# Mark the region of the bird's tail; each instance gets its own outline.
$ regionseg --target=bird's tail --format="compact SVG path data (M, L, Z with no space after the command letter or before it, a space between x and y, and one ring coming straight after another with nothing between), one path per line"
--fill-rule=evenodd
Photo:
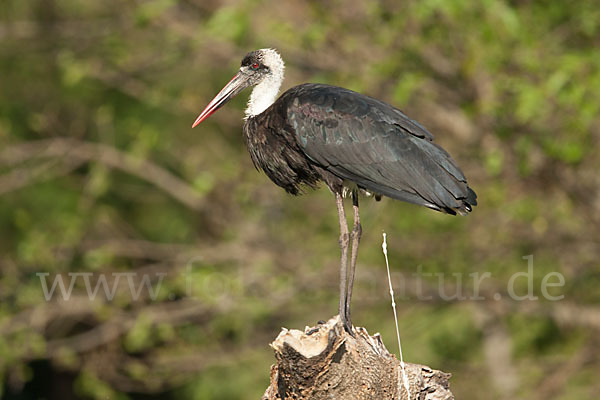
M477 195L471 188L467 186L467 196L463 200L461 206L456 208L450 209L445 209L444 211L450 214L454 215L458 214L462 216L466 216L470 211L471 213L473 207L477 205Z

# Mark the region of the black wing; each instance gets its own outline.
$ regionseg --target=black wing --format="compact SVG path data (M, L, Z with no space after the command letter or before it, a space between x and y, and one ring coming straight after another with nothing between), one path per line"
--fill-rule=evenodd
M454 161L446 151L433 142L433 135L417 122L410 119L399 110L388 104L346 89L322 84L304 84L291 89L282 96L287 104L287 121L294 131L299 146L312 161L340 178L354 182L360 187L372 192L450 213L471 211L471 206L476 205L476 195L468 186L465 177Z

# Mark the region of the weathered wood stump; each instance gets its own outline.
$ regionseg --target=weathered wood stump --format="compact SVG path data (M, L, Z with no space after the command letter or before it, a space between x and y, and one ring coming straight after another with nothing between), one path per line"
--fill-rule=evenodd
M404 376L399 360L386 349L379 334L370 336L364 327L355 328L355 338L345 332L338 316L312 328L308 327L303 331L283 329L271 346L274 350L277 364L272 366L270 383L261 400L306 399L337 399L352 400L356 399L435 400L449 400L454 398L449 389L450 374L432 369L423 365L404 363Z

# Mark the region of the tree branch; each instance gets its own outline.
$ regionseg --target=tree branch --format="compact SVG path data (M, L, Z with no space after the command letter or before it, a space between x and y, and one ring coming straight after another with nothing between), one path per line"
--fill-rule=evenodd
M114 169L118 169L142 179L153 184L181 203L194 210L201 210L204 203L200 194L184 181L165 169L147 160L138 158L105 144L91 142L87 142L65 137L28 142L12 146L0 152L0 163L12 165L34 158L42 158L53 157L70 158L82 161L95 161Z

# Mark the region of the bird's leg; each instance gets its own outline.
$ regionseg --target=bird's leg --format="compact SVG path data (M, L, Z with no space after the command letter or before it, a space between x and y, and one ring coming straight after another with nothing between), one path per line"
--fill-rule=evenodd
M340 230L340 235L339 242L341 249L340 283L340 291L339 314L345 328L350 333L352 333L351 324L346 315L347 277L348 246L349 242L349 233L344 208L343 199L341 193L335 191L337 209L338 211Z
M347 320L351 321L350 309L354 278L358 253L358 249L362 231L362 227L360 222L358 198L358 193L355 189L352 193L354 220L354 226L351 234L352 238L352 248L350 268L348 278L346 300L345 311Z

